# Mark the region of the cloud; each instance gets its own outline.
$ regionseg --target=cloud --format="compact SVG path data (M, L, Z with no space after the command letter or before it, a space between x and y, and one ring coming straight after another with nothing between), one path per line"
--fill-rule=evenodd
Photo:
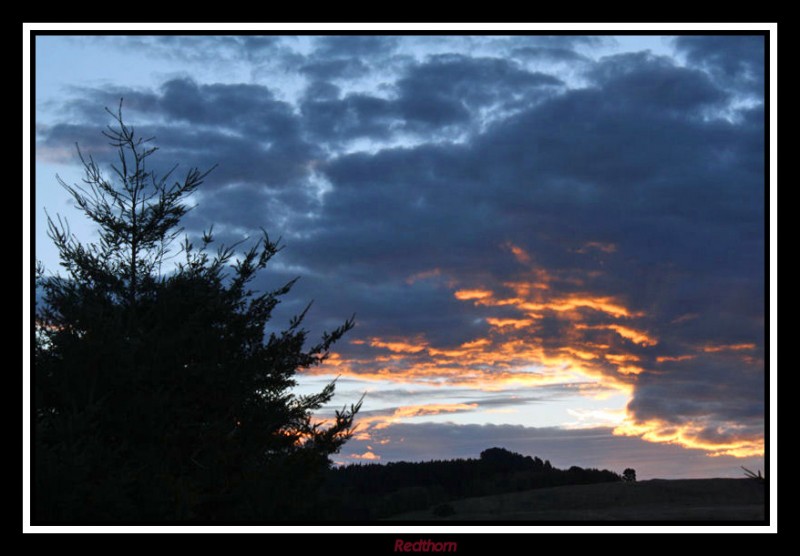
M316 45L315 55L323 57L367 57L388 54L395 50L401 41L402 37L373 35L362 36L354 35L330 35L332 36L316 37L314 41Z
M627 110L657 110L660 114L675 117L693 117L698 110L725 102L727 98L726 93L715 86L705 73L699 70L676 67L671 59L664 57L658 57L646 52L640 52L616 55L604 58L588 73L602 88L607 98L614 103L628 102Z
M563 85L561 80L551 75L528 72L512 61L498 58L476 58L453 54L428 56L422 63L407 64L394 82L385 84L393 93L389 99L363 93L351 93L342 98L310 94L301 108L313 135L323 141L342 141L360 137L384 139L400 133L440 133L455 126L483 125L483 120L492 117L490 113L502 113L517 109L552 93L553 89ZM364 63L341 59L323 61L314 66L305 66L301 70L317 79L330 79L348 73L352 76L360 75L365 69Z
M409 122L435 126L451 124L470 117L470 111L483 107L492 107L496 109L507 109L516 106L516 98L521 97L533 100L542 94L541 89L560 86L564 83L554 76L541 73L530 73L508 60L496 58L479 58L450 54L430 57L425 63L414 66L397 83L400 92L399 107L404 118Z
M694 36L688 35L675 38L675 44L679 51L686 55L688 62L707 71L724 86L755 95L764 95L764 67L765 37L744 35L732 36L719 35L715 36Z
M200 64L237 62L243 59L254 63L266 57L275 56L275 50L280 49L283 44L294 42L292 37L244 35L240 36L232 35L124 35L122 36L96 36L89 38L81 37L74 40L90 41L98 44L102 47L111 47L126 51L134 50L145 53L149 56Z
M338 59L314 61L300 67L300 71L312 78L319 80L327 80L339 78L352 78L361 76L368 72L369 68L364 62L357 58L342 58Z
M550 62L579 63L589 62L588 58L570 49L554 47L522 47L511 50L511 55L525 59L534 60L542 60Z
M326 141L341 141L358 137L389 138L392 133L392 122L398 122L400 114L393 102L383 99L361 94L351 94L341 99L332 96L315 94L312 89L301 109L308 131L314 136ZM320 85L315 85L315 89L319 89Z
M101 153L95 108L124 96L133 116L157 136L163 158L205 168L219 161L186 225L193 231L215 223L225 238L236 238L261 226L287 239L287 247L259 287L302 275L291 298L316 300L312 320L330 329L355 311L359 324L322 372L366 380L390 380L406 385L438 384L486 395L516 387L525 399L555 384L590 384L628 396L623 432L661 443L674 442L713 453L757 453L763 443L764 329L764 114L758 87L764 76L756 38L679 37L674 44L687 63L646 53L628 53L591 60L583 54L602 39L565 37L312 37L294 64L284 64L299 82L293 95L256 83L208 83L172 77L155 89L75 89L59 121L41 122L37 157L58 160L76 139L91 152ZM275 45L242 43L230 47L268 55ZM304 303L289 301L275 312L279 320ZM565 64L580 78L580 88L560 73ZM277 41L281 55L297 40Z

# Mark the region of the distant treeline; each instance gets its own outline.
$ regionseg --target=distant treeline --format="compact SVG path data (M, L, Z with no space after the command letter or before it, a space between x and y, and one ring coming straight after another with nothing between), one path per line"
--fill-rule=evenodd
M448 512L447 502L461 498L482 496L548 487L621 481L622 477L615 472L574 466L564 470L553 467L548 460L522 455L500 448L491 448L482 452L479 459L438 460L423 462L403 462L383 464L355 464L331 469L326 480L324 509L325 517L332 519L354 519L358 520L386 518L399 513L424 509L439 505L442 512Z

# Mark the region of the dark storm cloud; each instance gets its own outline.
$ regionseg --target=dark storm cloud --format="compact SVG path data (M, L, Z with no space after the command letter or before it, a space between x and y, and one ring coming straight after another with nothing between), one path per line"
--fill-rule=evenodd
M171 128L176 122L200 126L206 126L215 131L224 131L241 135L247 134L250 141L265 142L281 139L297 140L299 133L299 125L289 104L275 99L273 92L267 86L244 84L200 84L188 78L178 78L165 81L156 92L152 92L123 88L107 90L93 89L78 89L73 92L82 96L66 103L66 109L83 119L108 121L108 117L102 108L107 107L116 113L122 98L125 114L131 112L138 118L152 119L160 116L171 122Z
M188 79L174 79L164 83L157 92L121 90L111 91L83 90L85 97L68 105L70 110L95 115L106 105L115 110L123 97L123 110L127 122L139 127L139 119L161 119L167 122L147 125L148 133L156 137L160 152L158 160L179 160L183 168L194 167L205 169L223 161L208 182L210 188L231 183L241 183L278 188L295 184L299 190L292 193L297 200L306 196L307 191L297 183L310 175L309 165L321 155L319 148L305 141L301 136L299 123L289 104L275 99L270 89L264 86L240 84L228 85L218 84L202 85ZM95 126L85 126L81 129L73 124L57 124L41 131L42 148L62 146L67 136L87 148L105 148L106 141ZM252 227L256 221L245 221L238 224ZM214 211L223 206L215 202Z
M745 422L749 419L757 420L764 414L763 385L763 374L746 358L749 350L731 351L724 353L701 353L691 359L663 363L657 366L660 371L668 373L670 378L669 382L663 381L663 374L643 374L637 384L637 394L629 407L642 419L656 419L662 417L667 411L672 412L674 422L689 421L704 415L723 423L727 421ZM751 434L761 428L753 425L750 429ZM714 427L706 427L707 431L717 429Z
M497 248L510 239L532 252L541 266L575 273L598 272L594 285L646 312L646 327L662 339L657 354L684 354L710 342L725 344L755 341L757 353L762 349L763 281L763 127L757 109L734 122L707 116L725 108L729 97L703 71L675 66L670 60L641 53L602 59L589 74L595 84L588 89L568 91L493 127L470 143L458 146L432 145L340 157L323 167L333 186L321 224L328 232L302 248L303 254L322 267L336 264L337 253L347 260L360 260L364 275L376 280L396 279L436 266L453 276L472 276L477 282L490 276L509 276L508 254ZM755 397L763 388L763 363L720 361L721 354L707 354L690 362L656 368L653 353L628 345L627 350L653 369L638 380L631 409L635 417L680 423L703 416L707 427L699 439L723 423L747 422L755 429L761 428L761 404ZM536 335L541 338L563 338L565 331L561 321L545 319ZM617 245L615 253L578 254L577 247L595 240ZM455 72L438 84L447 93L460 87ZM669 324L687 312L702 315L679 326ZM708 404L708 399L724 400L733 393L729 384L736 384L737 401ZM466 103L477 84L468 81L460 96ZM682 374L691 367L691 381Z
M526 72L508 60L493 58L476 58L450 54L432 57L422 64L412 67L406 76L398 81L400 96L399 104L402 115L409 121L435 126L451 124L469 117L470 113L466 108L473 109L484 106L515 104L509 100L519 96L536 98L539 88L563 85L560 80L550 75Z
M757 95L764 95L764 68L765 36L719 36L683 36L675 38L675 44L679 50L685 54L690 64L698 66L708 71L724 85Z
M275 100L270 90L265 86L240 84L234 85L213 84L209 85L200 85L188 79L176 79L167 82L162 86L159 104L164 115L173 119L193 124L208 125L230 130L247 135L248 139L262 142L282 138L296 138L298 134L298 124L292 113L291 108L287 103Z
M603 58L590 74L602 88L605 95L613 102L634 103L635 107L641 110L652 109L669 113L681 117L693 117L698 110L721 103L726 100L727 95L718 89L704 73L698 70L675 67L672 61L665 57L657 57L645 52L618 55Z
M261 85L206 85L187 80L169 80L157 91L85 92L70 108L77 114L98 100L113 103L123 92L135 113L161 122L153 128L166 159L203 167L219 162L193 216L193 227L266 228L287 238L288 248L279 255L281 279L304 274L292 297L317 300L313 317L327 327L356 311L359 337L425 338L433 347L448 348L488 336L487 318L523 318L515 304L489 306L453 297L457 289L509 290L508 280L531 280L536 268L546 273L549 300L589 294L614 299L640 316L618 317L584 307L579 331L556 310L545 313L532 329L514 329L504 334L525 343L538 343L547 355L557 355L565 340L607 345L612 355L634 357L644 373L618 378L614 365L596 362L597 372L634 387L630 413L640 422L659 421L675 427L697 422L696 441L720 442L734 434L752 439L763 425L764 204L763 107L731 108L737 88L763 78L763 68L749 38L726 37L720 42L684 36L676 40L689 65L644 53L626 54L589 61L574 52L598 42L566 36L490 39L521 59L576 63L587 86L570 90L556 75L530 72L508 58L449 53L410 61L382 86L392 94L380 98L367 91L343 93L345 81L376 57L397 54L403 41L395 37L329 37L318 40L297 71L311 80L295 106ZM74 142L98 137L97 127L62 122L41 130L42 157ZM354 139L378 142L396 138L410 132L416 143L366 152L340 152L341 145ZM638 328L659 339L657 345L643 346L607 328L614 323ZM364 346L348 344L341 349L343 356L371 355ZM530 264L515 259L510 243L529 254Z
M479 123L478 111L482 109L506 110L518 109L551 93L555 87L563 85L562 81L550 75L528 72L507 60L496 58L472 58L461 55L450 54L429 57L422 63L408 65L393 86L396 94L391 100L363 94L350 94L341 99L326 94L322 100L315 92L320 86L316 83L301 108L310 132L322 141L345 140L361 137L384 139L399 131L422 133L436 132L451 126L466 126ZM342 60L335 60L336 68L343 65ZM314 77L327 77L316 73Z
M589 240L626 241L642 234L637 256L679 257L716 266L731 259L727 254L714 262L691 251L708 248L689 241L676 243L676 238L689 237L681 228L687 224L706 225L709 216L739 221L744 217L759 221L759 203L758 173L736 163L738 156L753 149L748 137L758 138L760 131L722 123L703 124L700 120L669 115L676 102L668 96L608 96L602 87L567 93L495 127L465 146L431 146L383 151L374 155L355 154L334 160L323 168L337 189L329 198L327 214L336 219L348 212L353 222L343 233L357 237L368 225L401 232L405 227L429 238L426 251L432 252L436 244L489 249L509 239L529 241L532 234L552 233L568 243L554 248L551 256L563 258L564 247ZM681 89L700 81L700 91L708 84L702 75L688 75L678 67L672 76L661 67L664 82L682 82ZM603 85L619 90L624 82L640 83L643 79L626 70L617 80L606 76ZM417 235L401 234L391 243L393 249L412 248ZM655 71L646 63L640 74L651 77ZM424 251L414 257L415 262L428 263ZM380 210L380 219L370 216ZM347 245L358 238L348 237Z
M357 317L355 334L361 337L425 334L429 339L442 346L458 345L487 329L483 321L476 322L469 307L455 300L447 289L430 283L417 283L410 285L400 280L393 280L385 274L376 276L373 269L383 263L369 261L367 257L355 251L342 253L336 266L327 267L313 263L305 257L308 243L298 239L286 239L287 249L279 256L278 261L295 262L316 270L319 274L288 272L285 279L301 275L291 297L302 300L314 300L313 324L326 327L338 326L342 319L355 312ZM336 350L343 354L355 353L357 346L342 343Z
M340 88L328 82L322 81L313 81L306 89L304 93L304 98L308 100L333 100L339 97L341 92Z
M351 94L342 99L332 97L333 90L322 86L316 82L307 94L308 100L302 104L302 113L309 132L314 136L326 141L351 139L357 137L388 138L392 133L392 122L399 122L400 115L394 102L362 94ZM319 94L320 89L323 94Z

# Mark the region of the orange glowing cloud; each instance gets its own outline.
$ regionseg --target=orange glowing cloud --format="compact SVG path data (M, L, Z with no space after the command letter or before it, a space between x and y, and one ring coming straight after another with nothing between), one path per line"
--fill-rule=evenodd
M395 353L417 353L426 349L427 345L423 342L415 341L416 342L400 341L384 341L378 338L371 338L369 343L372 347L383 348Z
M610 318L632 320L643 314L627 307L618 299L611 296L582 293L559 295L551 293L547 284L558 280L543 269L528 269L524 272L531 280L515 280L504 283L504 287L512 290L516 295L508 297L483 286L456 289L453 294L456 299L471 302L476 307L490 309L498 307L519 311L520 316L483 316L484 321L490 326L489 334L453 347L432 346L424 337L387 339L374 337L353 344L386 350L391 354L372 354L360 359L351 358L350 365L343 365L339 359L332 362L336 373L353 375L366 380L388 380L443 385L455 385L475 387L484 390L495 390L512 385L536 385L568 382L601 381L626 390L631 379L643 370L630 364L637 359L615 359L616 355L605 358L611 344L594 342L582 332L590 327L581 322L586 316L579 309L594 310ZM656 339L628 325L615 322L590 328L605 328L644 346L655 345ZM563 337L543 339L537 335L537 322L546 315L569 322ZM528 261L532 258L523 250L509 244L509 248L518 260ZM322 375L328 369L324 366L315 372Z
M526 265L530 264L532 261L531 256L523 249L509 242L504 245L506 246L512 253L517 260L519 262Z
M385 444L387 440L373 438L374 431L382 430L395 423L414 418L449 413L472 411L478 408L478 403L441 403L433 404L406 406L394 408L391 413L382 413L360 416L357 421L354 438L361 440ZM360 459L369 459L362 455Z
M462 387L487 392L519 387L530 388L557 384L574 388L576 395L597 399L625 398L624 405L630 402L643 374L664 372L648 365L689 360L696 355L657 356L658 337L644 325L644 312L628 305L623 298L600 291L592 291L593 273L556 272L534 267L534 256L511 243L504 245L525 268L519 274L495 287L484 282L448 284L455 299L469 304L477 318L489 326L467 341L452 345L437 344L421 334L411 337L370 337L352 341L355 353L345 358L333 355L321 366L307 370L307 374L352 376L361 380L420 384L439 387ZM729 433L716 435L704 434L707 429L701 421L677 426L665 420L637 421L634 415L622 407L607 409L605 414L584 414L581 423L602 421L615 425L614 434L643 437L646 441L678 444L687 448L704 450L712 455L757 455L763 453L763 439L739 435L727 424ZM377 442L372 433L398 421L440 414L477 410L477 404L452 403L397 407L392 412L360 416L356 438ZM705 345L697 349L707 353L755 350L755 344ZM613 254L615 245L591 242L583 247ZM408 282L440 275L438 268L412 276Z
M531 281L509 282L505 282L503 285L516 293L517 298L529 298L533 290L546 290L550 289L549 281L552 280L545 271L536 271L537 276L535 280Z
M529 327L534 323L534 319L525 319L503 318L497 318L489 317L485 319L487 323L496 328L512 327L516 329L525 328Z
M616 367L618 372L625 375L636 375L641 374L645 370L641 367L630 365Z
M489 290L475 289L467 289L463 290L459 290L454 293L455 299L464 300L478 300L492 297L493 293Z
M453 292L454 298L491 311L495 306L518 311L520 316L487 315L482 318L490 327L488 334L454 347L432 346L424 337L387 339L374 337L354 344L390 351L388 354L366 354L362 357L351 357L346 364L337 359L310 372L316 374L334 373L354 376L365 380L406 382L442 386L464 386L486 391L493 391L514 386L537 386L551 384L598 382L618 391L630 393L630 384L644 369L636 364L638 357L619 353L619 345L614 354L607 354L612 345L588 337L584 331L590 327L580 322L589 316L578 311L586 308L597 311L609 318L631 320L642 314L625 306L620 300L608 295L578 294L553 294L547 287L547 282L558 282L557 278L543 269L526 269L525 273L531 280L515 280L504 283L503 287L511 289L516 295L509 298L484 286L461 288ZM611 323L593 327L606 328L643 346L654 345L657 340L627 324ZM545 315L568 323L561 337L542 338L537 331L538 322ZM510 249L519 260L529 260L531 255L511 245Z
M347 457L358 460L364 460L373 461L380 460L381 456L374 453L374 452L368 450L362 454L352 454Z
M575 356L583 360L591 360L595 359L599 357L596 353L591 352L569 347L561 348L561 351Z
M622 337L642 346L653 346L659 343L657 339L641 331L625 326L614 324L587 326L589 325L578 324L575 328L582 329L606 329L613 330Z
M697 356L693 355L682 355L678 356L659 356L655 359L657 363L672 362L678 362L690 360L694 359Z
M713 345L707 345L702 347L702 350L707 353L715 353L727 351L735 351L754 350L756 349L756 345L752 343L741 343L739 344Z
M628 363L640 361L640 357L632 354L613 354L607 353L603 355L607 360L617 365L622 365Z
M611 329L621 336L643 346L653 346L658 343L657 339L647 335L643 332L627 327L621 325L613 324L607 327Z
M643 316L643 313L633 313L613 298L606 296L571 295L566 297L558 298L546 303L527 303L522 308L533 310L550 310L559 312L570 311L580 308L588 308L611 315L615 317L622 317Z
M706 451L709 456L732 456L741 458L745 457L760 456L764 455L764 441L762 436L746 435L737 436L735 426L730 428L730 434L723 440L715 442L701 438L706 426L702 423L675 424L656 419L639 422L629 418L626 422L616 427L613 432L615 435L628 436L636 436L650 442L677 444L685 448Z

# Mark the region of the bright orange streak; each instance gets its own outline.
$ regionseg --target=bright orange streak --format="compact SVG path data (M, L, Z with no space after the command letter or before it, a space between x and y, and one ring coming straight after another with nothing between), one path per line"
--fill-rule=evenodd
M713 353L725 351L733 351L752 350L756 349L756 345L752 343L742 343L740 344L716 345L707 345L702 347L703 351L709 353Z
M536 311L549 310L559 312L571 311L580 308L588 308L609 314L615 317L623 317L642 316L642 313L632 313L626 308L618 303L612 297L590 297L578 295L568 296L569 297L558 298L546 303L525 302L519 305L521 309L528 311Z
M681 355L679 356L660 356L656 358L656 363L673 362L677 362L695 359L696 355Z
M491 297L493 295L491 291L478 289L473 289L471 290L459 290L454 293L455 297L460 300L464 300L483 299Z
M578 329L609 329L614 331L621 336L643 346L647 347L656 345L658 341L656 338L649 336L645 333L635 329L617 324L597 325L591 326L582 324L578 324L574 326Z
M395 353L418 353L425 350L427 346L424 342L422 345L410 343L402 341L383 341L378 338L373 338L369 341L371 346L387 349Z
M325 361L325 365L334 367L338 367L344 365L345 363L340 354L334 352L329 354Z
M654 346L659 342L655 339L642 332L626 327L620 325L612 324L607 327L617 332L621 336L643 346Z
M475 349L487 346L493 342L487 338L480 338L473 341L464 343L460 346L466 350Z
M509 327L516 329L526 328L534 323L534 319L524 319L502 318L494 318L490 317L485 319L487 323L494 327L500 328Z
M639 361L640 359L638 356L630 354L605 354L604 357L609 361L615 364L620 365L626 363Z
M586 360L590 360L595 359L599 356L591 352L576 349L574 348L566 347L561 349L561 351L571 354L581 359Z
M479 299L475 301L475 305L492 306L515 306L522 307L522 305L526 303L524 299L516 297L511 298L497 299L492 298L490 295L489 298L485 298Z
M348 457L353 459L364 460L380 460L381 458L380 456L368 450L363 454L353 454Z
M618 372L625 375L637 375L643 373L644 369L637 366L629 365L627 366L619 366L617 369Z

